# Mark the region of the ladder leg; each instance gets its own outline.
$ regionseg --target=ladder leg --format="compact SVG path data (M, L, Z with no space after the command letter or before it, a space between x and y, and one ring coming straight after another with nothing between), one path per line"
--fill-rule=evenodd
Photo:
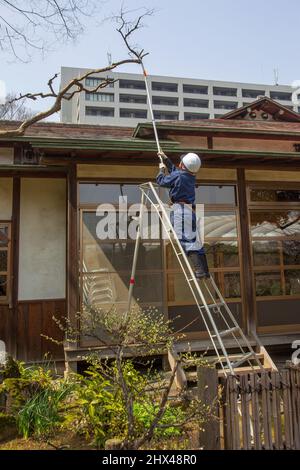
M135 281L136 268L137 264L139 248L141 242L142 234L142 223L144 210L145 196L144 192L142 191L141 203L140 210L138 227L137 231L135 247L132 267L129 286L128 293L127 309L126 310L125 319L127 319L128 314L129 314L132 302L133 292Z

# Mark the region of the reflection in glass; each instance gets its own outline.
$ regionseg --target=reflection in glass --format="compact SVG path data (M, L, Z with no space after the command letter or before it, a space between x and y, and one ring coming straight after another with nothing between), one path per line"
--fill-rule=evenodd
M168 287L168 302L175 302L184 303L188 304L194 302L194 298L193 297L189 286L182 272L168 275L167 285Z
M8 227L6 226L4 227L0 227L0 246L5 247L3 246L8 246Z
M196 187L196 203L209 204L229 204L235 205L236 203L235 187L227 185L200 185Z
M7 271L7 251L0 251L0 272L3 271Z
M283 260L285 265L295 265L299 264L300 266L300 241L294 240L288 240L282 242L283 252Z
M287 211L251 211L251 233L252 237L273 237L296 236L300 236L300 211L292 210Z
M253 262L255 266L268 266L272 265L272 266L280 264L279 246L278 242L268 241L255 241L252 243L253 251Z
M210 268L233 267L239 267L239 259L237 241L223 242L219 242L211 242L205 244L205 250L207 257L208 263Z
M282 295L283 291L281 284L281 276L280 272L264 272L260 273L255 273L256 296L277 296Z
M140 202L141 198L141 192L138 185L132 184L113 184L91 183L80 183L79 188L79 196L81 204L86 203L92 203L97 204L106 203L119 204L119 197L126 196L128 203L136 203Z
M287 270L285 271L286 291L286 295L300 295L300 270Z
M300 190L292 190L270 189L251 189L250 194L251 201L256 202L300 202Z
M218 238L235 237L237 236L237 227L236 216L235 212L228 211L224 212L218 211L219 212L213 211L215 212L205 212L205 218L204 231L205 237L214 237Z
M241 296L240 279L240 274L238 273L213 273L214 278L221 292L225 298L240 298Z
M128 298L128 293L130 276L130 272L124 273L102 273L99 269L96 273L82 274L82 298L84 305L91 306L94 308L107 308L112 305L126 302ZM147 303L156 304L162 302L162 273L152 273L146 274L137 272L135 281L133 301L132 305L136 305L142 303Z
M135 244L129 241L106 243L98 243L92 240L91 243L86 243L83 247L83 258L84 270L87 272L101 267L105 271L126 271L130 269L132 264ZM161 269L162 261L161 247L159 243L149 243L145 242L140 245L137 264L137 269L144 270Z

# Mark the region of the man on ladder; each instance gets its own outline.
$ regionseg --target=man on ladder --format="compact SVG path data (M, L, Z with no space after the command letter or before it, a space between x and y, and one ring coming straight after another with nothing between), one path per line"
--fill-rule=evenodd
M195 275L197 279L206 278L210 277L206 256L202 242L197 235L199 231L197 228L197 222L195 210L195 196L196 174L201 166L201 161L198 155L194 153L188 153L182 156L178 169L162 151L158 151L158 155L162 161L159 165L160 170L156 180L159 185L170 189L169 194L172 205L171 208L171 222L178 238L183 248L190 260L195 270ZM167 169L169 174L165 173Z

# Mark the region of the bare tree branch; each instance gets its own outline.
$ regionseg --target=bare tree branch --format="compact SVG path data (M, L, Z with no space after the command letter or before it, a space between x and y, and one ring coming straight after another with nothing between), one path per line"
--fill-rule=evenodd
M131 21L126 20L125 16L130 12L121 11L120 16L114 17L116 22L120 25L117 29L121 36L130 54L130 58L115 62L105 67L94 69L84 73L79 77L73 79L58 91L55 91L53 83L58 76L57 72L47 83L49 92L42 92L21 94L11 102L27 99L35 101L39 99L45 99L51 98L55 101L50 108L26 119L21 123L17 129L0 130L0 138L21 136L32 125L43 120L60 111L63 99L70 101L76 94L83 92L95 93L99 90L104 88L115 81L109 77L105 78L98 85L91 89L85 87L85 80L92 75L102 73L106 73L124 64L140 64L142 60L147 54L143 49L140 50L131 44L132 35L143 26L142 20L145 17L153 14L153 10L146 10L143 14L138 16L135 20Z
M20 0L16 1L10 0L0 0L1 13L0 20L0 49L9 56L24 62L30 61L30 51L34 49L43 51L57 43L65 42L76 39L84 30L83 18L94 15L102 4L102 1L90 0Z

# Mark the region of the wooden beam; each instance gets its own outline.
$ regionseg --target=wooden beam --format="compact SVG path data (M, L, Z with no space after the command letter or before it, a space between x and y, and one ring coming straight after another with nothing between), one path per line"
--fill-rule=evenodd
M18 356L18 298L19 276L19 249L20 227L20 203L21 181L20 177L13 177L13 194L12 217L12 288L12 312L9 331L10 331L10 344L9 346L10 352L16 359Z
M255 288L252 274L251 251L251 242L249 230L250 230L250 223L247 205L246 183L245 176L245 170L241 168L237 170L238 180L238 199L240 218L240 228L241 260L241 278L243 297L243 303L244 313L246 320L246 333L252 332L256 332L256 314L255 316L256 307L254 297Z
M76 165L72 164L70 167L67 180L67 216L68 214L67 223L67 299L67 311L68 317L73 327L77 327L76 315L79 309L79 293L78 270L78 255L79 251L78 240L78 225L77 202L77 190L76 169Z

